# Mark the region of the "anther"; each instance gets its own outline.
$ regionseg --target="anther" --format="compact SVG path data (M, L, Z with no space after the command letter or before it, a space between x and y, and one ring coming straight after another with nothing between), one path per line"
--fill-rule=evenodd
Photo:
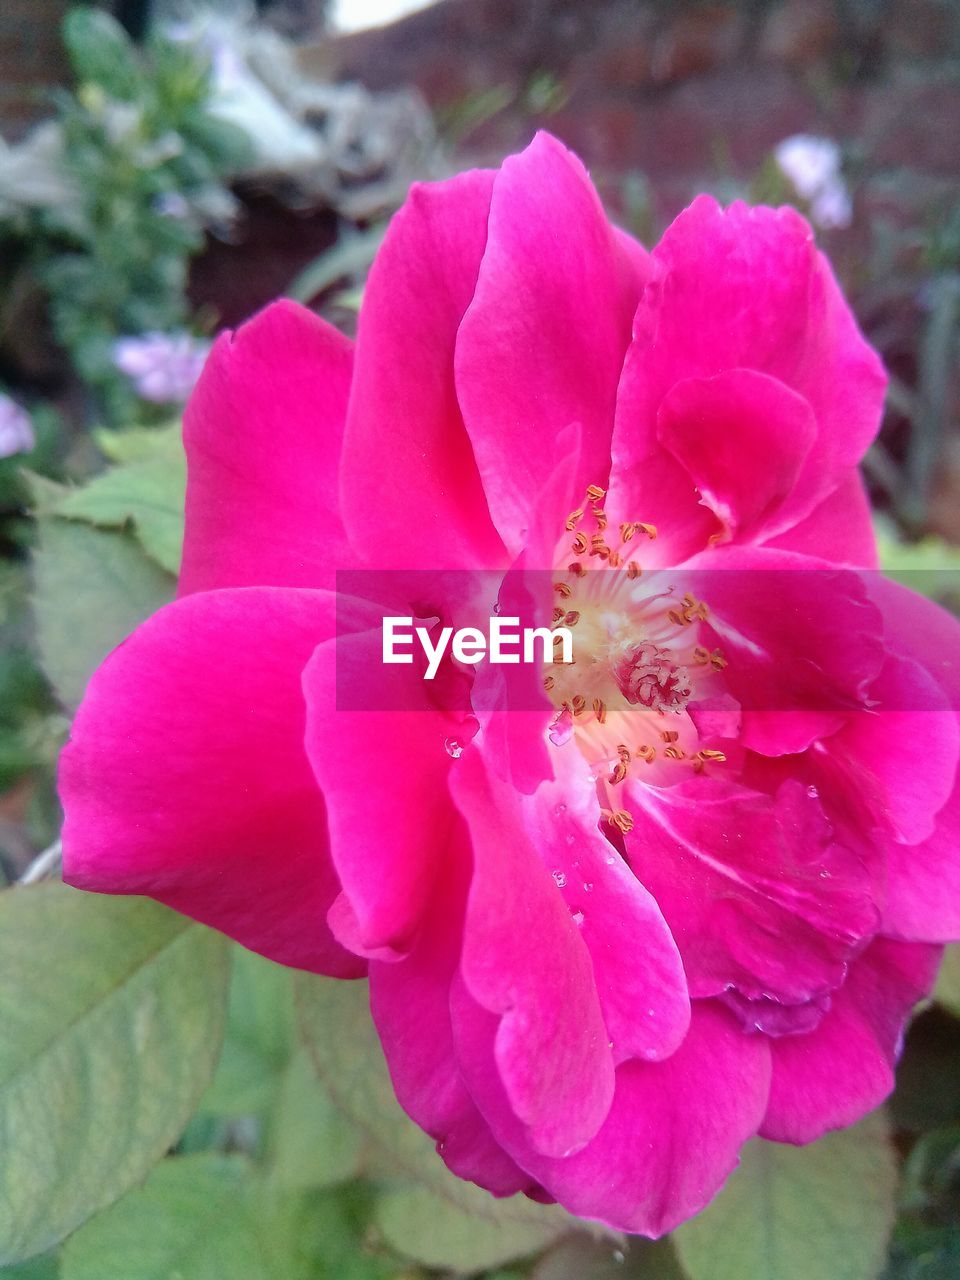
M598 502L602 500L605 495L606 491L602 488L596 485L588 485L586 492L586 498L592 502Z
M653 763L656 758L656 750L652 745L642 744L637 749L635 754L637 758L642 760L648 764Z
M628 770L627 764L620 760L607 780L612 785L619 785L626 778Z
M582 532L578 532L575 537L572 544L572 550L575 555L581 555L585 554L588 548L588 542L586 537Z
M565 522L565 527L567 531L573 531L577 524L584 514L584 508L579 508L570 513Z
M576 625L580 618L580 613L574 609L566 613L563 618L564 625L568 627L572 627Z
M627 564L626 571L628 579L634 580L640 576L642 572L641 565L637 562L632 560Z
M637 522L637 528L643 531L651 541L657 539L658 533L657 526L651 523L641 522Z
M572 589L566 582L558 581L553 584L553 590L559 595L564 598L569 598L572 594Z
M606 722L606 705L603 700L598 697L593 699L592 704L592 708L599 723L602 724Z

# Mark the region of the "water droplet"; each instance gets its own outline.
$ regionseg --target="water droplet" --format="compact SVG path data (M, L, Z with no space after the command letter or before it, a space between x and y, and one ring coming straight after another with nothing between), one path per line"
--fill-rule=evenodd
M584 913L578 910L572 914L572 918L575 924L579 926L582 925L584 918Z
M444 745L445 750L450 757L454 759L460 758L463 753L463 746L457 738L445 738Z
M612 1255L612 1259L614 1263L619 1265L624 1263L626 1255L623 1251L618 1249L613 1251Z
M499 600L493 605L493 614L499 616L501 613L502 607Z
M822 869L819 874L820 878L827 879L831 878L831 874L827 869Z
M555 881L559 888L563 888L566 884L566 877L563 871L559 870L554 870L552 874Z
M648 1016L652 1016L651 1017L655 1016L655 1010L651 1008L647 1011Z
M612 855L607 856L605 860L607 865L611 866L615 864L616 860L616 856L611 854Z
M557 817L561 817L567 810L567 807L564 803L560 803L555 806L554 812Z
M807 796L813 799L817 799L819 797L819 793L817 787L811 784L806 789Z
M594 886L592 882L583 882L583 888L585 892L591 892Z
M573 846L575 842L575 837L573 833L568 833L565 837L565 841L568 846Z

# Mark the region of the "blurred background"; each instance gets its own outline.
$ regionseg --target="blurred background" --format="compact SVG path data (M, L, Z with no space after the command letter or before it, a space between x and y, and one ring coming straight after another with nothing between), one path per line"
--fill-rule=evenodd
M179 549L183 482L178 419L213 336L282 293L298 298L350 332L371 258L411 182L501 160L543 126L580 153L615 219L649 245L696 192L798 206L811 220L865 331L892 375L883 431L864 463L888 569L928 577L934 595L943 569L960 567L960 7L956 0L212 0L117 0L97 6L58 0L3 0L0 4L0 882L15 879L59 832L52 773L71 710L92 662L172 590ZM960 1277L960 1022L934 1008L914 1025L894 1109L903 1152L912 1160L891 1277ZM587 1262L574 1251L565 1266L537 1276L587 1276Z

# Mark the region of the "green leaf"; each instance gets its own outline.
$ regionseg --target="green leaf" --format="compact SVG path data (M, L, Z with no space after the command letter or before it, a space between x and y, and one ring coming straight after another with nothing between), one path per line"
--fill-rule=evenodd
M934 999L945 1007L956 1017L960 1017L960 944L953 944L946 948L934 993Z
M182 551L186 474L185 457L177 435L171 449L163 431L148 433L155 438L153 455L111 467L80 488L71 490L59 500L55 513L68 519L83 520L99 526L122 527L130 522L144 550L163 568L172 574L178 573Z
M291 1052L293 1021L292 998L292 971L236 945L231 948L233 958L227 1025L222 1053L213 1082L201 1101L200 1109L206 1114L230 1117L254 1114L272 1105Z
M34 555L34 607L40 656L45 671L64 705L71 709L78 705L90 675L108 653L132 632L140 622L174 597L175 585L173 579L145 557L130 534L100 529L52 517L39 520L39 545Z
M268 1151L271 1176L277 1186L293 1191L336 1186L356 1176L361 1168L362 1136L359 1131L336 1106L316 1074L306 1050L301 1049L290 1058L282 1077L272 1118Z
M672 1237L683 1265L692 1280L871 1280L881 1274L895 1211L896 1164L883 1115L877 1112L853 1128L834 1133L809 1146L799 1148L756 1139L745 1148L742 1161L719 1196L699 1216L679 1228Z
M266 1156L270 1177L275 1185L292 1191L335 1186L355 1176L359 1170L362 1139L358 1130L333 1103L303 1048L295 1043L293 1033L293 971L235 945L226 1036L215 1078L201 1101L200 1112L206 1116L233 1117L256 1114L265 1119L267 1130Z
M497 1200L474 1184L464 1183L457 1191L457 1202L421 1186L392 1189L382 1194L376 1206L375 1220L387 1243L400 1254L437 1269L449 1268L462 1272L474 1272L537 1253L557 1239L560 1230L555 1217L529 1211L545 1207Z
M223 938L146 899L91 895L52 881L0 893L0 1149L0 1264L18 1261L46 1249L140 1180L179 1136L212 1072L223 1035L229 954Z
M291 1280L304 1274L304 1265L296 1256L295 1206L292 1216L259 1201L259 1185L246 1159L208 1154L164 1159L141 1188L134 1190L71 1237L63 1251L62 1280L180 1280Z
M313 1062L336 1103L381 1152L384 1176L417 1184L413 1187L392 1186L383 1193L374 1217L390 1244L405 1255L432 1266L476 1270L533 1253L580 1224L557 1206L539 1205L521 1196L500 1200L451 1175L435 1152L434 1143L404 1114L396 1100L369 1011L366 983L343 983L299 973L295 984L300 1027Z
M532 1271L529 1280L685 1280L668 1239L651 1241L635 1236L618 1241L606 1240L598 1242L581 1233L566 1238L551 1249Z
M60 1273L58 1260L54 1255L48 1254L41 1257L33 1258L23 1263L10 1267L4 1267L0 1268L4 1280L60 1280Z
M121 25L101 9L82 7L69 12L63 24L64 42L75 74L79 81L97 85L111 96L124 100L135 98L143 81L135 48Z
M304 1217L298 1228L306 1255L316 1260L316 1270L311 1273L311 1280L388 1280L419 1280L422 1274L406 1267L401 1273L394 1255L375 1251L368 1227L367 1197L361 1184L356 1183L341 1192L321 1192L306 1200Z

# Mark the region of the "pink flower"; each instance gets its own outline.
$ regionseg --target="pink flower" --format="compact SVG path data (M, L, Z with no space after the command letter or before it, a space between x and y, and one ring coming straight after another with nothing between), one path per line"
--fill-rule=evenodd
M117 340L114 345L113 360L118 370L132 379L138 395L144 400L159 403L182 403L187 400L199 377L210 349L209 344L184 333L168 334L156 332Z
M809 202L810 214L816 224L824 228L847 227L852 220L852 207L847 187L841 172L841 153L836 143L827 138L800 134L789 137L781 141L774 150L774 157L780 170L790 181L800 197Z
M369 277L355 346L303 308L281 302L217 343L186 413L189 488L180 599L144 624L94 675L61 765L66 878L85 889L152 895L286 964L344 977L369 973L372 1009L402 1106L433 1136L449 1168L500 1195L524 1190L625 1230L658 1235L697 1211L716 1193L752 1135L801 1144L857 1119L888 1095L905 1017L932 984L942 941L960 936L957 625L934 605L879 577L858 462L877 430L886 379L797 212L694 201L650 254L607 221L581 164L548 135L501 166L415 189L394 221ZM540 620L557 606L583 646L573 667L446 666L443 681L409 680L404 704L388 710L395 668L378 663L384 612L469 620L478 573L500 582L500 604ZM355 569L378 589L335 592L337 571Z
M36 441L32 421L25 409L7 396L0 394L0 458L6 458L21 453L28 453L35 447Z

